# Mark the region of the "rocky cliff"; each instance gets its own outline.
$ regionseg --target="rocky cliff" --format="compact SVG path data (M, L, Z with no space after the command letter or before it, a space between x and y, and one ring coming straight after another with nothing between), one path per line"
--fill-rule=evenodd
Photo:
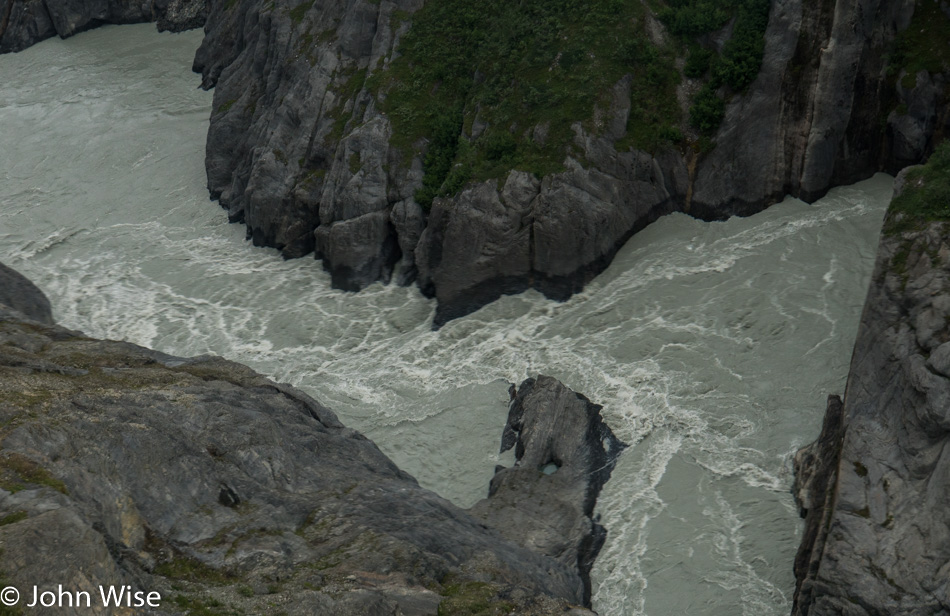
M737 49L742 13L715 31L695 36L665 15L638 2L591 2L584 11L551 3L493 4L476 16L456 0L159 0L153 3L77 2L70 0L0 0L0 51L14 51L54 34L65 36L102 24L155 20L170 30L206 23L206 37L194 60L205 88L216 88L205 158L210 192L256 244L275 247L288 258L314 254L329 271L336 287L356 291L376 281L417 282L424 293L438 299L435 327L500 297L534 287L556 300L569 297L606 267L630 235L664 214L679 210L708 220L753 213L790 194L812 201L834 186L920 162L949 127L950 7L940 0L773 0L763 30L741 44L751 47L752 65L732 67L758 76L737 83L708 78L691 60ZM435 49L424 32L448 24L449 49ZM703 95L717 120L695 120L692 113ZM559 9L565 40L552 42L537 32L556 27ZM523 23L499 43L492 32L520 17ZM483 44L491 46L493 57L466 68ZM541 40L529 68L523 56ZM754 6L758 0L741 0L723 6ZM479 27L487 31L480 40L468 35ZM450 97L451 83L468 83ZM499 25L484 16L498 10Z
M214 5L194 67L203 74L203 86L216 88L207 151L208 186L235 221L244 221L255 244L277 247L289 258L313 252L331 272L335 286L353 291L378 280L418 281L422 291L439 299L436 326L501 296L533 287L554 298L567 298L603 269L630 235L664 213L681 210L708 220L755 212L790 194L812 201L832 187L920 161L948 128L946 55L939 38L950 18L931 0L847 0L815 2L777 0L771 4L759 76L743 91L719 90L726 99L723 122L710 139L700 139L685 120L686 107L700 82L676 73L684 137L638 149L629 144L638 127L630 97L640 78L633 68L599 99L591 118L580 117L562 129L572 134L559 171L494 173L499 179L469 182L433 201L428 212L416 201L438 139L399 144L393 132L408 120L387 114L388 99L424 83L396 83L396 90L380 87L400 58L400 41L409 34L423 0L344 1L238 0ZM632 33L677 50L659 20L650 14L631 20ZM539 148L557 127L544 122L531 126L512 125L513 134ZM449 137L475 143L485 126L477 109ZM922 31L923 42L901 33ZM430 92L437 105L439 84ZM563 54L552 57L552 71Z
M63 38L106 24L129 24L156 21L161 31L180 31L199 27L203 24L208 12L206 0L141 0L134 2L123 0L0 0L0 54L20 51L40 41L56 36Z
M246 367L218 358L175 358L127 343L95 340L53 324L43 294L17 274L0 267L0 568L4 586L18 586L25 602L32 599L32 589L85 591L98 598L98 585L121 585L162 595L160 613L263 613L355 615L589 614L589 569L602 541L603 529L591 519L594 501L623 447L601 420L598 408L552 379L529 380L515 392L506 443L517 429L519 465L500 471L492 495L467 513L421 487L360 434L343 426L331 411L293 387L269 381ZM89 610L75 607L47 611L80 614ZM537 465L556 463L554 474Z
M796 562L795 615L916 616L947 614L950 607L950 490L947 445L950 440L950 220L950 147L942 148L942 178L917 171L907 176L912 192L895 201L890 210L857 337L844 400L830 398L820 439L796 455L796 495L807 524ZM934 190L921 187L929 182Z

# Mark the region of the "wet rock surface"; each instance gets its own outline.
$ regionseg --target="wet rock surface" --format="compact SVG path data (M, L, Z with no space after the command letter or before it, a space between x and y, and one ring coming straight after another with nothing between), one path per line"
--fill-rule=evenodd
M590 571L606 537L606 531L594 518L594 507L598 496L626 445L616 438L600 415L601 408L549 376L523 381L517 390L512 386L509 416L502 442L502 452L515 448L516 464L510 468L498 468L491 482L490 497L473 506L472 513L500 531L506 538L535 552L547 555L568 567L575 567L580 571L585 604L589 602L591 593Z
M20 51L40 41L56 36L63 38L106 24L128 24L157 21L159 30L176 32L201 27L207 15L209 3L205 0L157 0L153 1L97 0L0 0L0 53Z
M492 496L468 513L421 487L360 434L343 426L332 412L299 390L268 380L244 366L214 357L176 358L127 343L95 340L8 308L32 309L38 291L31 285L15 295L5 283L0 308L0 568L6 584L55 590L57 585L98 596L97 586L126 584L137 590L161 592L163 614L202 609L254 613L385 615L501 613L536 614L590 614L588 571L604 532L591 518L594 498L610 472L590 470L618 454L621 447L601 421L598 408L550 378L523 384L514 404L505 443L517 443L521 464L497 475ZM559 472L547 477L534 467L541 458L560 461ZM552 533L555 520L570 531Z
M235 221L243 221L254 244L277 247L289 258L314 251L341 289L358 290L375 281L418 282L423 292L438 299L435 327L505 295L534 287L555 300L570 297L607 266L623 242L661 215L679 210L707 220L754 213L790 194L812 201L834 186L863 179L882 169L892 173L928 154L947 117L942 75L921 75L913 88L894 87L885 68L889 47L913 15L915 1L846 0L816 3L787 0L773 2L761 72L748 91L732 96L711 152L669 147L651 153L617 148L629 110L629 81L617 83L601 134L586 134L579 124L573 128L584 162L567 157L566 170L539 180L517 170L499 180L469 186L453 197L437 199L427 214L412 199L422 180L422 162L391 146L392 124L378 106L366 80L390 61L422 0L315 2L240 0L215 6L194 67L216 91L207 151L209 188Z
M855 347L844 402L830 400L821 438L796 456L796 493L807 523L795 567L797 581L794 614L815 616L837 614L860 616L947 614L950 609L950 485L947 481L950 463L946 455L950 429L950 224L935 221L920 229L883 236Z
M605 269L627 238L660 216L677 210L708 220L755 213L790 194L809 201L822 197L831 187L864 179L881 170L893 173L928 156L939 136L950 130L947 96L947 73L890 74L888 58L898 33L910 25L918 1L843 0L814 3L780 0L772 4L760 74L747 91L732 94L711 151L668 145L651 152L620 148L630 110L630 76L616 83L596 135L575 124L574 154L565 158L565 171L537 179L517 170L499 180L469 186L453 197L437 199L428 213L413 200L423 178L423 161L392 145L392 126L372 92L372 77L390 63L423 0L346 1L240 0L210 4L204 0L160 0L140 5L99 0L77 4L72 0L0 0L0 51L15 51L55 34L64 37L101 24L157 21L160 29L180 30L207 23L206 37L193 63L205 88L216 88L205 158L209 190L256 245L275 247L289 259L314 254L329 272L335 287L355 292L375 282L418 283L423 292L438 299L435 328L503 296L534 288L554 299L565 300ZM532 132L541 140L549 127L538 126Z
M0 305L18 312L28 319L49 325L53 325L53 319L51 305L45 294L29 280L18 272L0 263Z

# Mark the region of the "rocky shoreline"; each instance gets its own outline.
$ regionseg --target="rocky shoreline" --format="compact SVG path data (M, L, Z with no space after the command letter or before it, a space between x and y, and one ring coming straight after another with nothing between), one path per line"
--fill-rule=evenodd
M113 0L78 1L74 0L0 0L0 54L21 51L43 40L57 36L64 38L107 24L129 24L149 22L156 22L159 30L177 32L202 27L208 14L208 0L166 0L130 2Z
M591 615L589 570L606 532L592 517L595 500L623 447L600 418L599 407L550 378L530 379L515 390L503 444L516 447L517 465L497 471L490 496L466 512L421 487L360 434L343 426L331 411L296 388L266 379L244 366L215 357L176 358L127 343L95 340L53 324L45 297L23 277L6 268L0 269L0 409L3 437L0 453L0 570L7 585L95 592L98 585L129 585L135 590L161 593L163 614L195 610L353 615L515 613ZM550 463L557 472L541 472ZM63 608L55 613L83 613Z
M916 616L946 614L950 608L950 588L947 575L950 559L950 518L947 514L950 495L946 478L950 465L945 454L950 426L950 235L950 223L934 220L900 232L887 228L899 214L891 210L880 244L875 269L861 320L844 399L830 397L820 439L795 456L796 483L795 494L805 520L805 531L795 564L797 582L793 615Z
M946 72L908 71L891 65L896 36L910 25L920 0L885 3L873 0L806 3L801 0L780 0L772 3L760 72L747 91L732 93L711 148L668 144L649 152L622 146L631 112L628 77L618 82L594 129L579 121L573 125L575 154L565 157L564 170L541 178L514 170L500 180L471 184L456 195L436 199L429 212L414 199L423 179L423 160L393 145L393 125L371 85L373 75L385 69L399 54L399 46L423 0L346 1L246 0L212 3L176 0L165 5L60 4L45 0L0 0L0 52L17 50L54 34L64 37L100 24L158 20L161 29L184 29L205 24L206 35L193 63L204 87L216 90L205 159L210 194L227 210L230 221L244 223L253 244L277 248L289 259L314 254L330 273L335 287L355 292L377 281L416 284L425 295L439 299L433 327L471 312L501 296L533 288L556 300L565 300L605 269L629 237L660 216L679 210L708 221L755 213L791 194L811 202L835 187L921 162L950 127ZM653 18L651 36L664 40L663 26ZM681 95L699 85L684 77ZM543 140L544 126L531 129Z
M419 156L407 161L392 143L393 127L368 84L373 73L391 62L421 0L314 2L305 12L285 1L244 0L212 9L195 66L215 95L207 153L209 188L234 221L243 221L254 244L278 247L288 258L314 253L331 273L336 286L354 291L376 281L418 282L421 291L439 300L434 326L470 312L502 295L534 288L555 299L566 299L603 270L630 235L662 215L678 210L708 220L755 213L789 194L812 201L833 187L921 161L948 123L944 74L888 75L888 53L897 33L910 25L914 1L814 3L786 0L772 4L761 71L747 92L733 95L710 152L668 147L652 152L619 148L630 111L624 80L618 83L612 105L602 111L603 129L592 133L579 122L573 126L579 157L566 157L566 171L538 178L515 170L501 180L470 185L454 197L437 198L428 214L413 198L422 181L423 164Z

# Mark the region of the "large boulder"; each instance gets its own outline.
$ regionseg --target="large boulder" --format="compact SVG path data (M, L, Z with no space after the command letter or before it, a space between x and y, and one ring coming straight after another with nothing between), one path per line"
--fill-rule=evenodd
M29 319L49 325L53 324L52 310L49 300L41 290L29 280L18 272L0 263L0 305L20 313Z

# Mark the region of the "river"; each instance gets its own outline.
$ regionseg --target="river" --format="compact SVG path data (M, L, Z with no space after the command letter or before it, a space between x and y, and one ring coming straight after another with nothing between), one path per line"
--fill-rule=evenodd
M892 179L884 175L836 190L813 205L790 199L752 217L707 224L677 213L663 218L630 240L606 272L566 303L552 302L533 292L506 298L432 332L433 303L413 288L375 285L357 295L333 290L319 263L308 258L285 262L274 250L253 247L206 194L203 158L212 95L200 90L189 66L202 33L159 34L147 25L101 28L64 41L50 40L0 60L0 259L25 274L49 294L58 322L98 337L127 340L177 355L218 354L300 387L334 409L345 423L362 431L422 484L465 507L484 496L494 465L511 461L496 454L507 409L507 385L539 373L553 375L604 407L604 415L619 437L629 443L597 507L610 536L594 570L594 607L604 616L731 615L762 616L789 614L794 581L792 565L801 530L791 493L791 452L818 436L827 393L842 393Z

